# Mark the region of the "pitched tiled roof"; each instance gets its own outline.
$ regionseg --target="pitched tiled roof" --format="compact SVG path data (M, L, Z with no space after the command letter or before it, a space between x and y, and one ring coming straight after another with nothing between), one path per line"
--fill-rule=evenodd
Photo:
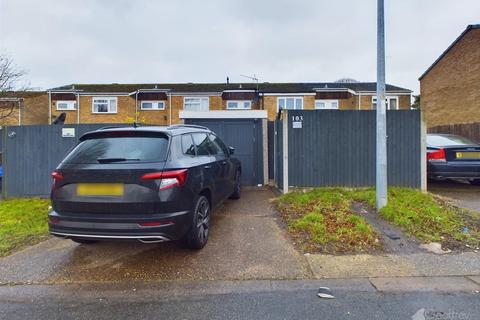
M140 89L161 89L170 90L173 92L196 92L200 93L215 92L222 92L225 90L255 90L257 87L257 83L166 83L162 84L158 83L142 84L77 84L67 85L50 89L52 91L61 91L66 90L71 91L76 90L84 92L101 93L101 92L116 93L129 93L134 92ZM313 92L317 89L321 88L336 89L350 89L354 91L368 92L372 92L376 91L376 82L370 82L343 83L329 82L291 83L272 83L264 82L258 84L259 91L266 93L300 93ZM387 84L386 89L392 92L411 92L411 90L396 86Z
M28 98L42 95L47 93L44 91L0 91L0 98Z
M437 64L453 47L463 38L465 34L471 30L476 29L480 29L480 24L477 24L473 25L468 25L467 27L443 53L437 58L434 62L419 78L420 81L430 70L434 68Z

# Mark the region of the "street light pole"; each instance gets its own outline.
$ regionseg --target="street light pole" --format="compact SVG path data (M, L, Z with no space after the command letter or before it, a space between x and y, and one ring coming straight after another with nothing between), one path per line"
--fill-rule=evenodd
M376 93L377 97L376 110L376 207L378 211L387 204L387 150L386 119L385 74L385 46L384 13L384 0L378 0L377 9L377 84Z

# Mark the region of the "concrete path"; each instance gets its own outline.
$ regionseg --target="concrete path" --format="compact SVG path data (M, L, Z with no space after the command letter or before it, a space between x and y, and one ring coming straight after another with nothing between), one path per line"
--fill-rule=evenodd
M297 279L311 276L305 258L294 249L277 223L275 214L269 203L269 199L275 197L270 189L255 188L243 191L242 199L228 201L213 214L212 221L211 237L205 249L197 252L186 249L179 243L152 244L130 243L103 243L92 245L78 245L69 240L54 238L0 260L0 283L66 283L146 280L150 281L170 279L222 280L249 279Z
M318 279L329 278L342 278L385 277L428 276L426 277L445 276L480 276L480 253L470 252L464 253L454 254L438 255L431 253L422 253L398 255L399 254L373 255L366 254L337 256L329 255L313 254L305 256L313 273L314 278Z

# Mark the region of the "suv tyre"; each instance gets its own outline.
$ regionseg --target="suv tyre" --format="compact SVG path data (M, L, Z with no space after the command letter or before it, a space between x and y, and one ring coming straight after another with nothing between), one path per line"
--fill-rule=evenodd
M185 236L185 241L187 246L191 249L199 250L205 246L208 240L209 231L210 225L210 204L208 200L204 195L200 195L197 201L194 209L193 218L192 224L189 231Z

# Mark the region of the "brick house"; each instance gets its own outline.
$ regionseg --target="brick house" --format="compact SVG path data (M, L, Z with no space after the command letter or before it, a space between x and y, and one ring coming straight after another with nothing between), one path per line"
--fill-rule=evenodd
M221 111L267 110L268 120L274 120L279 108L298 109L339 109L368 110L374 108L376 101L375 95L376 83L368 82L357 82L353 83L205 83L161 84L78 84L59 87L48 90L49 107L49 121L51 122L62 113L66 114L66 123L120 123L137 121L152 124L164 125L180 123L185 113L204 111ZM409 109L411 104L411 90L387 84L387 108L392 109Z
M419 78L420 82L421 108L424 113L427 126L431 127L439 125L455 124L480 122L480 24L475 25L469 25L464 31Z
M18 91L14 92L0 92L0 126L9 125L22 125L43 124L47 124L49 120L48 103L48 96L46 92L42 91Z

